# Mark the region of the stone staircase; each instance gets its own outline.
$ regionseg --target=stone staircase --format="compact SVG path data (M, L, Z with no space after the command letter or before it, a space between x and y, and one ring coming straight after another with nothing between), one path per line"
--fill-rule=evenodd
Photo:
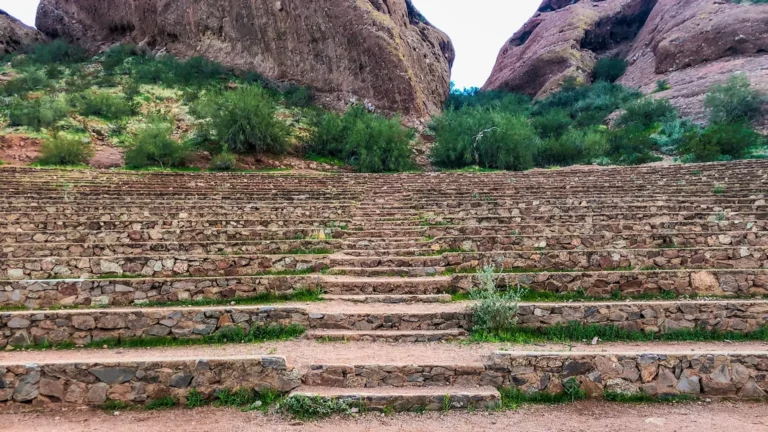
M768 342L590 342L519 344L451 343L468 338L472 330L471 302L452 300L479 284L478 271L493 265L498 287L523 287L556 298L581 294L584 301L521 302L517 325L540 329L571 323L605 325L661 335L686 328L737 333L761 331L768 322L768 204L768 161L746 161L713 164L602 169L535 170L527 173L370 175L133 173L122 171L77 171L0 168L0 364L0 404L12 408L47 405L100 405L111 399L137 404L168 395L182 401L193 387L210 399L217 389L245 386L360 401L371 409L396 411L487 408L500 401L499 387L515 386L526 392L563 392L566 380L575 380L590 397L617 391L663 396L685 394L702 397L763 398L768 387ZM179 346L178 340L203 341L236 326L246 331L265 324L300 325L307 331L300 339L281 342ZM322 290L321 302L290 301L291 294ZM273 304L248 304L248 298L289 298ZM129 348L138 339L156 342L154 348ZM116 341L129 343L119 348L93 348Z

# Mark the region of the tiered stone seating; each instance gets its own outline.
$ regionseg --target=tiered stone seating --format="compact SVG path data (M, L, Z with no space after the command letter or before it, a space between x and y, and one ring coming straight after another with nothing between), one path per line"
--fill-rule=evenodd
M192 386L209 391L241 384L303 394L361 399L375 409L441 409L447 394L453 408L482 407L499 400L498 386L515 385L526 391L562 391L562 380L573 376L591 396L613 389L636 389L652 395L686 393L706 396L763 397L768 389L768 351L757 343L648 345L585 345L572 352L559 345L523 346L480 344L468 347L444 342L466 338L472 327L471 303L454 301L450 295L469 291L478 284L477 271L494 266L498 286L561 294L583 293L585 302L521 303L518 325L539 328L574 322L661 333L690 328L750 333L768 325L768 207L768 161L747 161L715 164L604 169L538 170L526 173L370 175L133 173L121 171L72 171L0 168L0 350L0 403L59 403L94 406L113 398L136 404L168 393L182 399ZM266 323L301 325L308 330L301 340L260 346L240 345L149 350L97 350L77 348L104 340L145 338L198 339L234 326L246 329ZM254 305L237 304L246 297L284 295L307 290L323 291L323 301ZM75 347L68 351L25 351L20 348L64 344ZM630 300L662 293L666 300Z

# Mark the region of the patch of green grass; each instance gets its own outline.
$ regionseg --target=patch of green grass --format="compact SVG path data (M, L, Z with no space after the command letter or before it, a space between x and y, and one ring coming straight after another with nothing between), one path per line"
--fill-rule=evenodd
M243 411L266 411L272 406L280 402L284 396L281 393L273 389L265 389L257 391L253 389L244 387L233 389L223 389L216 392L214 405L220 407L229 407L238 408Z
M713 189L713 194L718 195L722 195L724 194L726 189L725 186L720 185L716 185Z
M160 398L149 401L145 406L145 410L160 410L169 409L175 407L177 403L175 399L171 396L165 396Z
M100 406L101 409L107 412L124 411L133 408L123 401L108 399Z
M451 173L493 173L504 172L504 170L487 168L476 166L469 166L458 169L450 169L442 170L442 172Z
M222 328L218 332L198 338L150 337L124 338L111 338L94 341L84 346L84 348L140 348L214 345L236 343L258 343L272 341L291 340L303 335L306 331L304 327L298 324L291 324L287 326L279 324L265 324L263 325L253 325L249 332L240 327L231 326ZM55 344L43 343L29 346L24 348L35 350L52 349L59 350L72 349L76 346L71 342L64 342Z
M340 159L328 156L321 156L313 154L304 155L304 159L315 162L319 163L333 166L337 167L341 167L345 165L344 161L340 160Z
M508 387L499 389L501 396L501 407L504 409L516 409L521 406L527 404L561 404L586 399L586 393L579 387L579 383L574 378L570 378L563 383L564 391L561 393L539 392L526 393L515 387Z
M310 249L292 249L284 254L291 255L329 255L334 253L334 251L326 248L314 248Z
M740 341L768 341L768 325L752 332L739 332L698 329L683 329L671 331L664 333L655 333L627 330L615 325L584 324L577 322L569 322L571 323L542 328L516 327L494 334L473 332L471 339L476 342L542 343L549 342L579 342L591 340L596 337L604 342L651 341Z
M303 421L327 418L336 415L350 415L353 407L349 402L335 398L325 398L318 396L313 397L302 395L294 395L287 398L278 405L278 410L295 418Z
M689 402L699 400L695 397L687 394L651 396L643 392L635 393L627 393L607 391L603 393L603 397L606 401L625 403L636 403L681 402Z
M194 388L187 394L186 399L185 406L190 409L201 407L206 404L205 398L197 389Z

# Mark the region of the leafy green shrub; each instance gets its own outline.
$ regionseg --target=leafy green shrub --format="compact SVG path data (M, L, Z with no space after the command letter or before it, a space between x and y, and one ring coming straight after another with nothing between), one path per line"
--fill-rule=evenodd
M574 87L568 86L562 88L558 91L535 103L533 110L534 115L540 115L552 109L562 109L568 112L575 121L576 125L582 127L603 124L608 115L632 101L641 98L643 94L636 90L630 90L620 85L599 81L589 86Z
M62 78L65 74L65 70L57 65L53 64L49 64L45 69L45 73L46 77L51 80L57 80Z
M185 399L185 406L190 409L201 407L206 403L205 398L203 394L199 392L196 388L192 388L186 396Z
M217 80L226 73L226 69L220 64L206 59L202 57L194 57L184 61L177 61L173 70L173 75L176 82L182 85L196 85L205 84L209 82ZM170 58L168 61L171 62Z
M551 138L544 141L536 156L537 166L565 166L580 163L588 163L595 159L604 155L608 148L605 134L596 130L588 130L570 129L559 138Z
M471 309L473 320L473 332L491 335L497 334L515 326L519 309L518 303L521 295L519 291L501 291L497 289L493 267L487 266L478 275L480 283L478 287L470 290L470 297L478 302Z
M314 101L314 96L311 88L303 86L291 85L284 92L284 97L288 105L292 107L308 107L312 105Z
M710 123L741 123L753 121L761 116L766 97L763 93L751 88L751 84L746 74L734 74L727 79L726 83L713 86L706 96L705 105L710 111Z
M364 172L392 172L408 170L412 167L410 143L414 137L414 131L402 127L398 118L388 119L376 114L368 113L363 106L354 106L342 116L327 112L315 122L315 127L310 139L309 153L319 156L340 159Z
M94 152L90 142L81 138L69 136L62 134L55 134L46 140L43 144L40 157L37 161L39 165L54 166L74 166L87 164Z
M568 112L562 109L552 109L542 114L542 115L533 117L531 124L542 138L558 138L565 134L574 123Z
M607 154L610 159L615 163L623 165L637 165L662 160L651 152L655 149L655 143L650 137L649 131L641 125L634 124L629 126L613 130L609 134L608 142L609 146Z
M735 159L745 157L749 148L762 145L766 142L763 137L744 123L726 123L724 124L713 124L701 132L692 132L687 137L687 142L681 147L680 152L689 160L699 162L708 162L726 159Z
M177 167L182 167L186 165L186 161L190 153L189 147L172 138L172 125L153 119L149 124L137 132L130 147L125 154L126 166L130 168L143 168L153 166L158 166L162 168Z
M165 396L160 398L151 400L145 405L145 409L150 410L160 410L169 409L175 407L177 403L175 399L171 396Z
M66 104L60 100L52 97L45 96L37 99L26 100L18 98L14 98L9 105L9 112L10 126L26 126L38 130L44 128L49 128L68 116L68 109Z
M173 72L178 60L171 56L163 56L159 58L148 58L140 59L133 65L132 70L133 77L138 83L151 84L174 84Z
M511 93L497 90L491 91L483 91L476 87L462 90L452 89L444 105L446 110L458 110L470 107L483 107L489 109L499 109L507 112L524 113L528 113L531 109L531 101L530 97L517 93Z
M32 69L27 71L23 74L8 81L2 86L2 94L9 96L20 96L26 93L38 90L42 90L50 87L51 83L44 71L37 69Z
M110 74L115 72L120 67L124 65L125 61L129 58L140 55L137 46L133 44L121 44L112 47L104 53L102 64L103 72Z
M264 153L281 154L286 152L288 148L289 129L283 122L276 118L276 106L264 89L255 85L247 85L232 91L215 93L204 100L196 107L196 114L204 118L210 118L205 131L213 140L226 146L229 151L236 153Z
M628 65L626 60L619 58L602 58L596 62L593 71L593 79L596 81L605 81L611 83L613 83L623 76L627 69Z
M646 97L629 104L625 108L625 112L616 120L616 127L638 126L646 129L654 126L658 123L662 123L677 118L677 111L667 99L657 99Z
M69 64L82 62L87 60L87 54L82 48L75 46L61 39L57 39L49 43L39 44L34 47L30 57L31 61L41 64Z
M104 92L98 92L86 91L71 96L70 101L76 108L80 115L98 117L110 120L118 120L133 115L136 109L131 102L124 98L119 96Z
M686 142L686 137L692 132L697 131L697 126L688 119L675 119L663 123L659 131L649 136L654 142L661 152L667 155L672 155L677 154L679 147Z
M525 116L496 111L490 111L480 108L467 108L457 111L449 110L433 121L432 128L435 132L436 142L431 151L431 159L436 166L447 168L461 168L474 165L484 168L511 170L526 170L534 167L534 156L542 142Z
M217 155L213 156L209 165L209 169L216 171L230 171L234 169L236 165L236 156L233 154L228 152L224 152Z
M669 84L668 80L657 80L656 85L656 89L654 93L662 92L671 89L671 85Z
M64 85L66 86L68 94L74 94L84 92L92 88L94 84L91 76L82 68L74 68L70 77L65 78Z
M281 412L286 413L300 420L309 420L326 418L336 415L350 415L352 407L344 400L333 398L324 398L319 396L313 397L302 395L292 395L279 404L278 409Z

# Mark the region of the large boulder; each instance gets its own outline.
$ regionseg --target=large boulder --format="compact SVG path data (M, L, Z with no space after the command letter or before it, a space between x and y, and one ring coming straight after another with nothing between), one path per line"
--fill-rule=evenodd
M450 88L450 70L454 57L454 50L449 37L428 23L408 0L42 0L38 8L37 27L49 36L67 38L90 51L97 51L119 42L131 42L184 57L201 56L243 70L255 70L274 80L294 82L312 87L325 104L341 108L353 101L368 103L382 111L399 111L412 118L423 118L438 112Z
M669 98L685 115L703 121L706 115L703 105L704 95L713 84L724 82L732 73L745 72L755 87L768 89L768 6L756 4L740 4L719 0L544 0L537 13L502 49L494 69L484 88L523 92L533 96L543 96L558 88L567 75L585 83L591 82L591 71L598 58L609 56L624 57L630 66L619 82L630 87L638 87L647 94L655 93L657 80L667 79L672 88L656 96Z
M0 54L10 54L22 51L27 47L43 42L47 39L41 32L24 24L4 11L0 9Z

